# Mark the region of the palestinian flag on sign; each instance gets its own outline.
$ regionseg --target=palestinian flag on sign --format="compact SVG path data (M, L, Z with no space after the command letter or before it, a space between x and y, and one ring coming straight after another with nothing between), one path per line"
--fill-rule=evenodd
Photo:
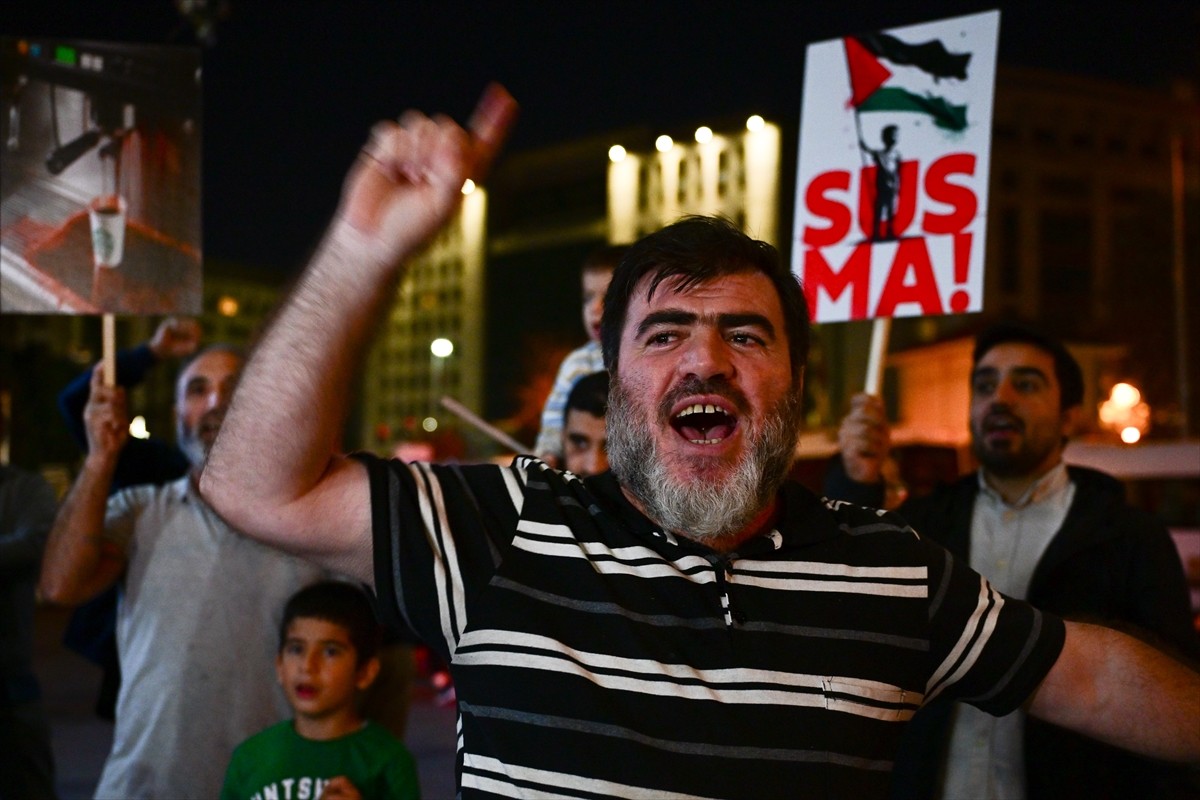
M967 123L965 105L956 105L930 93L919 95L901 87L885 85L894 75L882 62L915 67L931 75L935 81L945 78L966 79L970 53L950 53L939 39L912 45L890 35L877 32L843 38L852 91L848 104L859 112L878 111L916 112L928 115L938 127L953 131L965 130Z

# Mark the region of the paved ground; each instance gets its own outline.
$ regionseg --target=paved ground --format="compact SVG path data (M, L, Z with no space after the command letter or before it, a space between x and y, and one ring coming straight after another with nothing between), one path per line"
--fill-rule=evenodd
M61 646L61 635L68 613L44 608L37 615L36 669L41 680L47 712L50 718L57 769L60 800L90 800L111 742L111 724L95 717L93 709L100 673L94 665ZM454 707L436 705L432 692L419 687L413 702L406 743L417 759L424 800L449 800L454 797Z

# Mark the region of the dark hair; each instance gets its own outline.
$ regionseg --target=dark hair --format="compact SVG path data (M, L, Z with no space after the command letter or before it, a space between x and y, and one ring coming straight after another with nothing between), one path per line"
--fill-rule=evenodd
M580 410L600 419L605 417L607 410L609 387L609 375L605 370L588 374L576 380L568 396L564 410L564 416L572 410Z
M581 272L584 273L595 270L603 270L610 271L615 269L630 247L628 244L602 246L592 251L586 256L581 266Z
M301 618L318 619L343 627L356 652L356 662L360 665L377 655L381 644L382 631L376 617L373 604L366 591L355 584L343 581L325 580L307 586L293 595L286 604L279 630L279 650L283 650L292 621Z
M809 313L799 282L783 265L777 250L768 243L753 239L727 220L719 217L688 216L640 240L631 246L614 273L606 295L601 323L601 341L605 366L610 373L615 373L628 306L635 289L645 276L652 276L647 291L650 297L666 279L678 279L675 289L686 290L719 277L750 272L760 272L768 278L776 289L785 320L793 378L797 378L807 359L809 343Z
M1016 323L1005 322L995 324L985 329L977 335L972 357L973 369L989 351L998 345L1013 342L1029 344L1049 354L1053 358L1055 376L1060 389L1060 411L1082 404L1083 397L1083 380L1081 368L1076 360L1061 342L1040 332Z

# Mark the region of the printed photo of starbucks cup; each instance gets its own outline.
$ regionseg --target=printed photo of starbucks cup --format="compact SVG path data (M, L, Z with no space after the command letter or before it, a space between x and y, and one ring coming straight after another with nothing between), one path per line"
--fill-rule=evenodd
M123 197L114 194L97 196L89 205L89 214L94 262L95 267L115 267L119 265L123 256L126 224L126 203Z

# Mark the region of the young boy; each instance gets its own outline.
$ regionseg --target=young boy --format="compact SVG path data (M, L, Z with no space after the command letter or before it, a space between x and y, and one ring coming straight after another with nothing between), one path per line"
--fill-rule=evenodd
M380 726L363 718L356 703L360 695L374 680L380 668L378 655L381 631L365 592L351 583L323 580L296 593L286 605L280 629L280 645L276 661L277 675L295 715L294 719L276 724L247 739L233 751L221 795L222 800L261 800L268 797L286 797L301 800L365 800L372 798L418 800L419 790L414 760L403 744Z
M582 294L582 319L589 338L587 343L568 354L561 364L552 389L543 409L540 430L533 452L553 467L564 468L562 441L565 407L568 396L576 381L584 376L605 369L598 337L604 297L614 270L627 249L627 245L614 245L601 248L591 253L584 261L581 272Z

